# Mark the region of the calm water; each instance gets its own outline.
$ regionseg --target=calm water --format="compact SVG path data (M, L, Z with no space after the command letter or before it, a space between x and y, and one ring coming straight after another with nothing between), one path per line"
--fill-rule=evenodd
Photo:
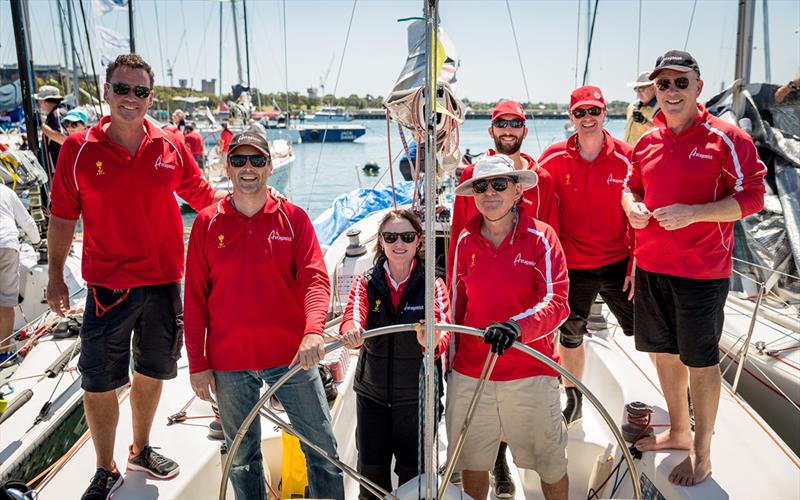
M322 145L318 143L299 144L295 146L296 160L292 167L287 195L291 201L306 210L312 219L327 209L336 197L359 187L372 187L388 167L388 157L385 120L368 120L363 122L367 129L366 135L351 143L329 143ZM529 122L529 133L522 150L537 158L548 145L564 139L564 122L560 120L538 120ZM469 149L474 153L483 151L493 145L487 131L489 126L489 120L468 120L461 126L461 152ZM625 120L609 120L605 127L616 137L622 137ZM368 161L376 162L381 168L381 172L377 177L365 176L360 169ZM402 147L396 125L392 123L392 154L397 155ZM185 213L184 218L186 228L190 227L194 217L194 213ZM386 184L390 182L387 174L379 182ZM400 175L395 163L395 174L399 179Z

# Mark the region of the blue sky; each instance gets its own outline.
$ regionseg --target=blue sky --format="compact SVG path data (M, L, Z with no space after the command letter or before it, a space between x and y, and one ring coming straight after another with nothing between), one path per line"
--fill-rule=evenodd
M733 77L737 15L737 0L698 0L690 32L689 28L694 0L643 0L640 45L638 41L639 0L600 0L589 68L589 83L601 86L608 99L630 100L634 95L624 84L634 78L638 70L651 68L657 56L669 49L683 48L689 32L687 49L698 59L706 86L703 97L708 98ZM353 2L336 0L286 0L288 75L289 89L304 92L309 85L316 85L331 65L326 90L334 91L340 61L342 66L336 94L385 95L391 88L406 57L406 27L398 18L421 15L421 1L362 0L357 3L347 50L341 60ZM462 55L458 95L476 100L488 101L503 98L527 99L505 0L442 1L440 10L442 23ZM170 83L164 72L168 61L174 61L175 84L178 78L188 78L198 89L202 78L217 78L219 71L219 2L215 0L135 0L137 49L154 67L157 83ZM586 0L581 0L580 38L578 42L578 1L510 0L531 100L566 102L575 82L576 46L580 45L578 83L582 77L586 38ZM267 92L284 90L283 1L253 0L247 1L250 32L251 76L254 85ZM768 0L772 81L782 84L800 73L800 2L793 0ZM56 0L30 0L34 59L37 63L54 63L64 59L55 22ZM236 78L235 53L229 2L223 3L223 84L227 90ZM8 0L0 0L0 63L16 62ZM752 81L765 81L762 3L757 2ZM113 12L97 19L100 24L127 36L127 12ZM90 15L90 0L84 0Z

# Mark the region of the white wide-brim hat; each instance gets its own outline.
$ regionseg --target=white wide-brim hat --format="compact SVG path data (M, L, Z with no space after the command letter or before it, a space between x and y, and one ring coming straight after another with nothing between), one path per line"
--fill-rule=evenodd
M627 83L627 86L634 89L643 87L647 87L654 84L654 81L650 80L648 70L640 73L635 81Z
M473 177L465 181L458 186L455 191L455 195L468 196L473 196L472 185L475 181L497 177L508 177L512 176L517 178L519 183L522 187L523 191L536 186L538 179L538 175L532 170L515 170L514 163L508 156L500 154L482 157L474 166Z

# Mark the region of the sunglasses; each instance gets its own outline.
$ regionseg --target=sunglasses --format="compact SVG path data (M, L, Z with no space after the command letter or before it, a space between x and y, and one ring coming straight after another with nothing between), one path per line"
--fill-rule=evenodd
M252 166L257 168L261 168L267 165L270 159L270 157L266 155L260 154L254 155L233 155L229 157L229 161L231 166L235 168L241 168L249 161Z
M508 187L509 182L517 183L517 179L512 177L497 177L490 179L481 179L472 183L472 189L474 193L479 194L485 193L488 189L489 185L491 185L492 189L497 192L504 192Z
M148 97L153 90L149 87L141 85L131 86L130 84L121 82L116 83L111 83L112 91L117 95L128 95L132 88L135 96L141 99L144 99Z
M664 91L668 90L673 82L674 82L675 87L681 90L684 90L688 88L690 84L690 79L686 77L679 77L672 80L665 78L659 79L656 81L656 85L659 90Z
M595 106L596 107L583 108L579 108L572 111L571 114L576 118L583 118L588 111L588 114L595 117L601 115L603 109Z
M416 239L418 235L415 231L399 232L391 232L385 231L381 233L381 236L385 242L390 244L394 243L398 240L398 236L404 243L413 243Z
M517 129L524 127L525 121L521 119L499 119L492 122L492 126L498 128L504 128L509 127Z

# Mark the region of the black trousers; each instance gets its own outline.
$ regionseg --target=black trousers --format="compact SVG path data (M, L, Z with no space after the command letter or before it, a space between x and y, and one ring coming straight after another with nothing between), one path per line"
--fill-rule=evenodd
M395 472L401 485L417 475L418 463L418 404L414 403L390 407L365 397L357 395L357 417L356 440L358 452L358 471L366 477L388 492L392 492L391 471L392 456L395 458ZM361 485L359 499L364 500L377 498Z
M586 327L592 304L599 293L619 323L625 335L633 336L634 314L633 302L627 299L629 291L622 291L629 258L614 263L593 269L569 270L569 298L570 314L567 320L561 327L561 344L569 348L575 348L581 345L583 341L583 337L587 332Z

